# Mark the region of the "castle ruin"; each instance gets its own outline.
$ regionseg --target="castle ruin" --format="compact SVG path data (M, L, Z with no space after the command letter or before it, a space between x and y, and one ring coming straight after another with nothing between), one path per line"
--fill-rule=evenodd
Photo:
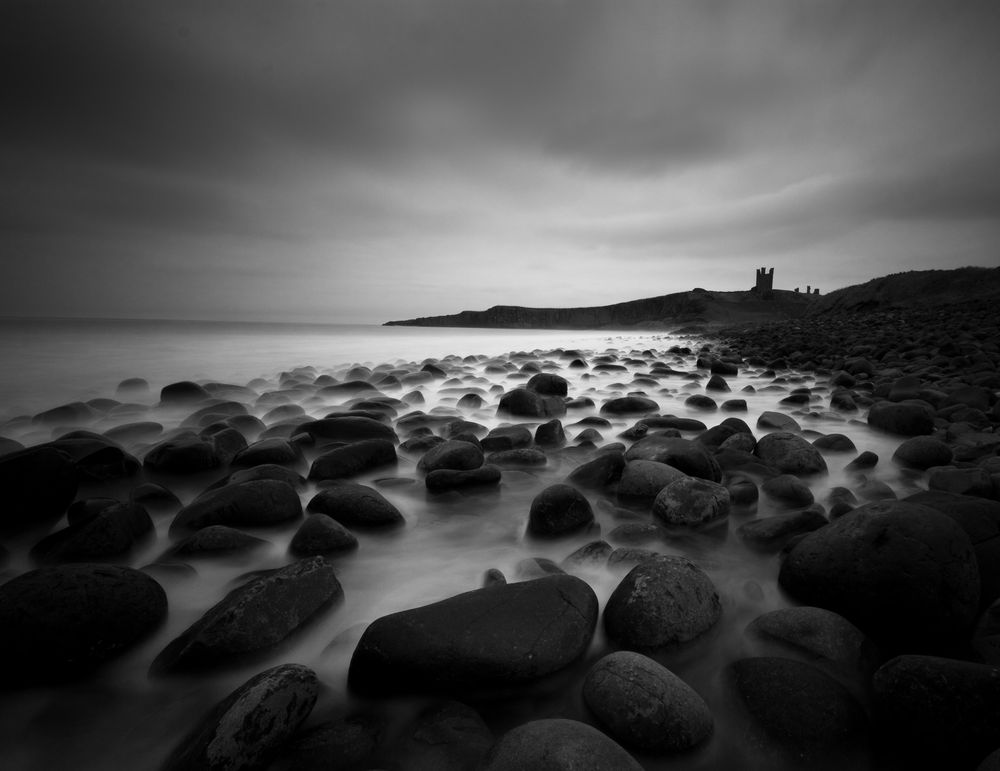
M756 270L756 281L755 285L751 290L765 299L769 298L773 296L773 281L774 267L769 269L762 267ZM819 288L814 288L808 285L805 292L807 295L818 296L820 293ZM800 287L793 289L796 294L800 293Z

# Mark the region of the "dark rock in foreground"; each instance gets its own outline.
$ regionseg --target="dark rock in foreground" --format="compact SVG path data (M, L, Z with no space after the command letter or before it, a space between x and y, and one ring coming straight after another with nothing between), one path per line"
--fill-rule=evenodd
M42 446L15 451L0 458L0 532L10 534L43 527L52 523L63 514L76 495L78 480L76 469L66 454L50 447Z
M582 580L565 574L512 584L496 584L461 594L429 605L399 612L378 619L366 629L351 659L348 682L352 690L364 695L384 695L404 693L432 693L463 697L516 690L567 667L587 650L597 622L598 602L593 590Z
M530 722L508 731L494 746L486 759L481 771L611 771L642 771L642 766L623 748L602 732L584 723L565 719L544 719Z
M200 722L196 729L181 742L163 766L164 771L193 771L205 769L233 769L250 770L267 768L285 743L308 717L318 697L319 683L315 673L309 668L296 664L284 664L262 672L249 680L216 705Z
M342 479L397 462L397 456L394 443L387 439L367 439L336 448L321 455L313 461L308 476L312 480Z
M167 615L167 598L160 585L144 573L125 567L89 564L76 564L29 571L0 586L0 687L58 682L89 674L100 665L114 658L157 628Z
M244 526L265 526L297 519L302 515L301 503L295 489L288 483L276 480L256 480L224 486L204 493L179 511L170 525L171 534L194 531L211 525Z
M165 647L151 664L150 673L156 675L174 672L201 670L208 667L237 662L241 658L273 648L314 618L321 611L342 598L343 592L332 566L321 557L312 557L292 564L272 573L254 579L231 592L184 632Z

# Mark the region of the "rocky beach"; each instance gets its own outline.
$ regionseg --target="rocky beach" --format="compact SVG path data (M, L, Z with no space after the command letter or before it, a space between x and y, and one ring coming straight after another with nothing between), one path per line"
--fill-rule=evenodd
M857 310L692 335L647 334L638 347L515 351L497 357L466 350L435 359L328 368L321 362L239 383L177 381L156 390L137 376L103 397L59 405L0 425L3 567L0 589L0 706L3 768L435 769L1000 768L1000 332L993 298Z

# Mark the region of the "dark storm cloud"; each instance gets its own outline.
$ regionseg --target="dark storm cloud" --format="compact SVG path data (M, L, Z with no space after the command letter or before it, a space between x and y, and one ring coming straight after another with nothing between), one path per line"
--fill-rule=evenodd
M25 260L11 276L35 288L58 280L59 266L77 260L73 275L99 294L113 306L115 280L141 286L130 307L166 315L246 314L266 306L269 316L377 318L451 311L457 273L469 302L545 304L556 290L570 303L595 304L690 287L689 275L706 262L746 273L746 260L844 266L830 280L856 281L924 264L923 241L985 264L996 259L1000 184L1000 93L995 87L1000 10L990 2L691 1L685 3L451 0L276 2L12 2L0 5L0 72L6 120L0 121L0 226L4 252ZM198 266L207 287L233 282L224 293L184 294L190 264ZM0 301L23 312L27 295L8 281ZM155 307L155 289L171 302Z

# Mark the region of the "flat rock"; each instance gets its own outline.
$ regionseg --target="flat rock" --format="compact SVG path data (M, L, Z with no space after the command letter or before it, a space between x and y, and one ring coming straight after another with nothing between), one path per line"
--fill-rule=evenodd
M352 656L348 681L351 689L362 695L385 695L395 693L439 693L458 698L520 689L566 667L582 655L590 644L598 616L598 601L592 589L583 581L570 575L555 575L520 583L491 585L424 606L380 617L366 629Z

